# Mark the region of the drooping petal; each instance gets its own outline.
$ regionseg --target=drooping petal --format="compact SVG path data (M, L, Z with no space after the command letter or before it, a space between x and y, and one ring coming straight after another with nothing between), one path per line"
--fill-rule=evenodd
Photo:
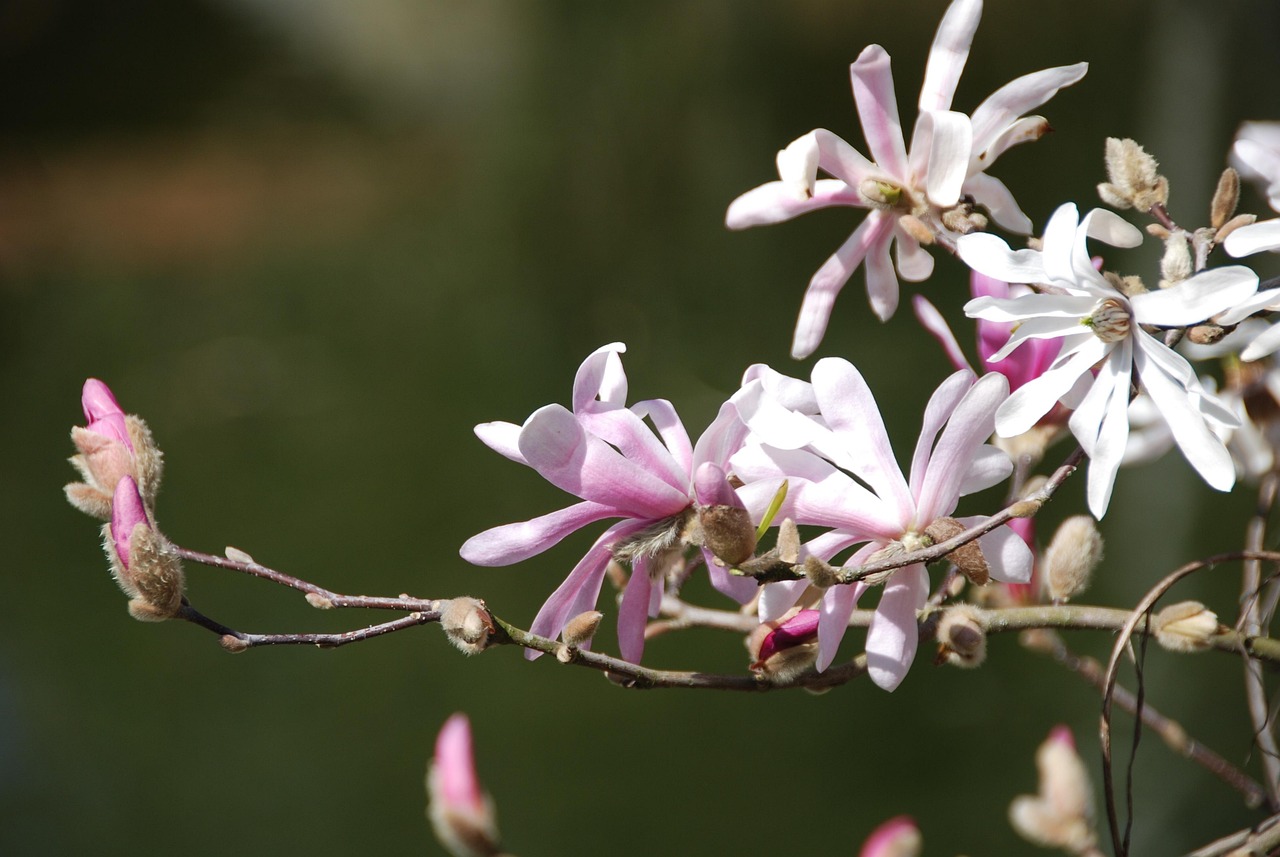
M1109 346L1096 337L1090 336L1072 351L1065 349L1055 362L1044 374L1013 392L996 413L996 430L1001 437L1014 437L1028 430L1074 387L1077 381L1094 365L1106 355Z
M950 110L957 84L966 63L972 41L981 16L982 0L956 0L947 9L937 31L928 56L924 79L918 102L919 111Z
M768 182L745 193L735 199L728 208L725 222L728 229L737 230L783 222L815 210L836 206L867 207L865 203L855 190L841 181L833 179L823 179L816 182L812 195L805 197L797 197L793 189L781 181Z
M619 341L601 347L586 358L577 371L573 385L572 408L575 413L585 410L599 398L600 402L617 407L624 406L627 393L627 381L619 354L626 352L626 346Z
M965 496L984 490L1002 482L1010 476L1013 470L1013 464L1008 454L994 446L984 445L977 449L959 488L959 496Z
M1087 487L1087 495L1090 511L1099 519L1104 516L1109 504L1117 472L1122 461L1128 438L1128 410L1132 357L1132 341L1127 339L1118 342L1106 361L1101 364L1090 389L1069 420L1071 431L1090 458Z
M847 630L850 616L866 586L860 582L854 584L833 586L826 590L819 605L818 650L815 667L818 672L825 671L833 661L843 637ZM854 566L864 564L871 555L883 545L875 541L862 547L849 558L847 565Z
M941 345L949 361L955 369L973 371L950 328L941 314L922 294L913 297L913 307L918 321Z
M899 569L887 583L868 629L866 644L868 675L875 684L888 691L892 691L901 683L914 659L918 644L917 611L924 606L928 595L928 578L923 565L917 564Z
M994 412L1008 396L1008 383L1002 374L990 373L977 381L969 390L951 415L928 460L917 503L917 523L924 527L938 516L950 514L958 501L960 488L967 474L975 452L994 431Z
M551 483L581 498L628 511L633 517L655 519L675 514L688 505L687 489L676 489L658 474L649 472L625 457L594 434L588 434L575 416L559 405L549 405L538 410L527 420L521 432L519 446L527 462ZM614 413L630 414L625 409Z
M1170 287L1137 294L1130 299L1136 321L1141 324L1164 326L1184 326L1197 323L1249 299L1257 291L1259 280L1255 273L1244 266L1227 266L1203 271Z
M871 45L864 49L850 69L853 92L863 130L873 161L890 175L901 181L907 176L907 161L905 144L897 106L889 56L880 45Z
M488 567L511 565L539 554L553 546L571 533L598 520L624 515L620 510L589 501L585 501L527 521L509 524L489 529L468 539L460 549L461 558L474 565Z
M902 234L895 226L882 240L871 245L868 249L866 260L866 270L868 301L873 311L882 322L891 318L896 311L899 300L899 285L891 259L890 244L895 233Z
M823 265L814 275L809 284L800 311L792 346L792 356L799 360L809 356L819 345L825 332L836 297L872 248L883 243L886 247L894 225L893 220L883 212L873 211L835 253Z
M1021 210L1011 192L1003 182L982 172L969 176L962 189L963 193L972 196L977 204L986 210L1001 228L1017 234L1029 234L1033 227L1030 218Z
M1048 281L1041 252L1029 249L1014 251L1001 239L989 233L972 233L960 237L957 242L957 253L969 267L987 276L1011 283L1035 283Z
M716 590L742 604L746 603L754 597L760 588L755 579L748 577L735 575L723 566L717 563L713 554L704 548L701 552L708 572L709 579Z
M645 557L636 557L633 561L633 570L623 592L618 610L617 633L620 654L624 660L634 663L640 663L644 647L644 632L648 617L652 591L657 584L651 577L648 567L650 560Z
M918 282L928 279L934 268L934 261L931 255L921 247L920 243L914 238L902 231L898 231L894 244L896 261L898 273L909 282Z
M970 165L970 171L974 173L988 169L1006 151L1016 145L1037 140L1051 129L1045 118L1040 116L1028 116L1017 120L1007 126L988 143L985 149L979 151L975 150Z
M500 421L495 421L476 425L473 432L486 446L507 458L518 463L527 464L518 447L518 440L521 427L512 423Z

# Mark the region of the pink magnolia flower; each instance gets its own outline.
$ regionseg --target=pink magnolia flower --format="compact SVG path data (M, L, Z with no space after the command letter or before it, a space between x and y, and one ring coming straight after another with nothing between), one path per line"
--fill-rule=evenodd
M429 799L428 814L437 838L451 853L460 857L486 857L497 853L498 834L492 802L482 789L475 771L470 724L465 714L456 713L445 722L437 737L434 754L427 776L427 786Z
M657 614L663 592L662 580L673 551L686 542L691 524L704 506L741 503L724 477L729 456L741 446L748 432L728 403L694 446L673 407L666 400L649 400L625 407L626 381L619 355L626 347L617 342L597 350L581 365L574 383L573 410L551 404L536 411L519 427L506 422L477 425L476 433L489 447L529 467L582 502L531 520L492 528L469 539L460 549L463 559L480 566L508 565L539 554L582 527L604 519L622 519L607 528L542 607L529 630L536 634L556 638L571 618L594 608L609 560L629 561L632 572L618 612L619 647L624 658L638 663L643 650L645 617ZM757 589L751 580L732 576L705 547L702 551L714 586L743 602ZM645 423L647 416L657 433Z
M1012 323L979 319L976 323L979 364L984 372L999 372L1007 377L1011 393L1044 373L1057 357L1062 343L1061 338L1027 340L1001 360L992 359L1008 341L1015 327ZM934 306L924 296L918 295L912 300L916 315L921 324L939 341L955 369L972 369L946 321ZM975 298L987 296L1002 299L1013 298L1032 292L1027 285L1006 283L971 270L971 295Z
M863 844L859 857L918 857L922 848L922 840L921 833L911 817L905 815L889 819L877 827Z
M955 236L986 223L972 217L970 201L984 207L999 224L1014 231L1029 232L1031 224L1002 182L984 173L1001 154L1015 144L1037 139L1049 129L1046 119L1022 116L1085 75L1086 63L1049 69L1020 77L996 91L969 116L949 109L982 11L982 0L955 0L945 13L930 50L910 150L904 140L887 52L877 44L866 48L851 67L854 97L872 161L830 131L818 129L795 141L777 155L780 180L764 184L738 197L729 207L725 223L731 230L780 222L823 207L845 206L869 209L868 217L812 277L801 308L791 352L797 359L810 355L822 341L836 296L857 268L866 261L868 296L873 310L883 321L894 315L898 302L898 283L889 249L896 241L898 274L913 282L929 278L934 262L920 242L953 241ZM819 169L834 178L817 180Z
M817 418L762 404L762 397L745 395L735 398L744 420L762 444L746 446L732 458L733 469L747 484L739 491L750 507L768 500L784 478L790 486L779 516L791 517L797 524L832 528L804 545L804 553L825 560L858 545L845 565L861 565L883 551L913 550L929 543L923 532L937 519L950 516L962 495L994 485L1008 476L1012 467L1006 454L984 444L994 426L994 412L1008 394L1007 380L995 372L975 381L971 372L958 372L943 382L930 399L907 479L897 464L875 401L860 373L847 361L828 357L815 364L811 389L821 416ZM890 691L901 682L914 658L918 641L916 615L928 596L928 577L923 563L900 568L888 578L868 631L866 646L869 677L878 685ZM832 662L858 599L870 587L861 582L830 587L821 595L816 668L823 670ZM1031 553L1017 534L1004 525L978 539L994 580L1026 583L1031 574ZM767 585L761 597L761 619L778 618L800 600L809 586L806 580ZM960 518L967 527L984 519Z

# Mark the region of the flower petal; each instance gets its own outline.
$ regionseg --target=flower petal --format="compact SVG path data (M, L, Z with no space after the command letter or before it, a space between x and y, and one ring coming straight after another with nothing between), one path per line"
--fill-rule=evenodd
M1231 232L1222 243L1229 255L1236 258L1266 251L1280 250L1280 217L1243 226Z
M1041 252L1029 249L1014 251L1001 239L989 233L972 233L960 237L957 242L957 254L973 270L990 277L1011 283L1038 283L1048 281Z
M864 49L850 69L853 92L863 130L873 161L890 175L902 182L907 177L907 161L905 145L897 106L889 56L880 45L871 45Z
M940 344L954 369L973 371L950 328L941 314L922 294L913 297L913 307L917 319L921 324Z
M998 527L979 537L979 545L988 564L991 576L995 580L1006 583L1027 584L1031 579L1034 563L1034 555L1022 537L1008 525ZM966 528L971 528L985 522L988 518L984 516L973 516L956 519ZM1028 521L1032 519L1016 519Z
M781 181L770 182L748 191L735 199L728 208L725 221L727 228L734 230L783 222L809 212L828 207L839 206L867 207L854 188L837 179L817 180L811 196L798 197L792 187Z
M1090 336L1073 351L1065 350L1044 374L1013 392L996 413L996 432L1003 437L1014 437L1028 430L1074 387L1077 381L1105 356L1110 346L1094 336Z
M916 653L919 638L916 614L925 604L928 594L928 578L922 563L901 568L888 582L869 626L866 642L868 675L875 684L888 691L896 689L908 671Z
M620 510L593 502L585 501L533 519L492 528L470 538L460 549L461 558L474 565L488 567L510 565L527 559L549 549L571 533L598 520L623 515Z
M1184 326L1197 323L1249 299L1257 290L1259 281L1255 273L1243 266L1228 266L1203 271L1170 287L1135 295L1130 299L1136 321L1140 324L1163 326Z
M952 413L928 460L917 501L917 524L926 526L937 517L950 514L958 501L960 489L977 450L994 431L994 413L1008 395L1008 379L997 373L990 373L978 380L968 391Z
M673 406L667 399L642 400L629 409L642 419L648 417L658 432L670 458L676 463L678 474L685 477L686 485L693 471L693 448L688 434Z
M615 342L597 349L581 364L576 374L573 386L572 409L576 413L585 409L599 398L600 402L617 407L624 406L627 393L627 381L619 355L627 350L622 342Z
M656 583L648 572L649 558L637 556L633 561L633 570L624 589L618 608L617 635L620 654L624 660L639 664L644 650L645 632L652 592Z
M1047 69L1025 75L1001 87L981 103L972 113L974 151L984 151L1012 121L1045 103L1062 88L1081 80L1088 70L1088 63L1079 63L1074 65Z
M486 446L513 461L528 465L518 447L518 440L521 427L509 422L495 421L476 425L473 432Z
M947 9L936 33L927 60L924 79L918 102L919 111L950 110L957 84L966 63L972 41L981 16L982 0L956 0Z
M927 197L933 203L943 208L950 208L959 201L962 187L967 177L972 140L972 130L967 115L951 111L940 111L921 114L919 122L932 124L927 173Z
M970 175L962 189L963 193L972 196L977 204L986 210L997 224L1005 230L1018 234L1028 234L1032 231L1033 225L1029 217L1021 210L1011 192L1003 182L996 178L982 173Z
M971 370L961 369L943 381L930 397L923 416L921 428L911 462L909 486L912 496L918 498L936 436L975 381L977 376Z

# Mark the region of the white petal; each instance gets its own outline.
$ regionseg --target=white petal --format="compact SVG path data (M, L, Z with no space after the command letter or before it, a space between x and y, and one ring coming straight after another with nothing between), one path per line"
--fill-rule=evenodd
M1230 256L1237 257L1251 255L1255 253L1280 249L1280 218L1245 225L1236 229L1227 236L1223 245Z
M916 564L902 568L887 583L869 627L866 642L868 674L874 683L885 690L892 691L899 685L909 669L918 647L918 630L916 614L926 603L928 592L928 578L923 565Z
M982 0L956 0L947 9L936 33L927 60L925 75L918 102L919 111L950 109L956 87L966 62L971 44L982 12Z
M1188 279L1166 288L1134 295L1130 300L1137 323L1161 326L1184 326L1197 323L1249 299L1258 289L1258 276L1244 266L1227 266L1203 271Z
M867 207L865 203L855 190L841 181L833 179L818 180L811 197L797 197L793 188L780 181L768 182L741 195L731 203L726 213L725 223L728 229L738 230L760 225L767 225L786 221L811 211L834 206Z
M1001 239L988 233L973 233L959 238L957 242L957 253L968 266L982 274L1010 283L1032 283L1043 282L1048 279L1045 269L1041 252L1029 249L1014 251Z
M1013 463L1005 452L993 446L983 444L976 452L960 486L959 493L961 497L981 491L1000 483L1009 477L1013 470Z
M1245 361L1253 361L1273 353L1280 347L1280 325L1273 325L1256 337L1241 353L1240 358Z
M1030 234L1033 225L1029 217L1021 210L1012 194L1004 183L994 177L981 173L970 175L963 187L963 192L974 197L977 204L986 209L996 223L1005 230L1018 234Z
M979 544L983 554L989 565L991 576L994 580L1007 583L1029 583L1032 574L1034 562L1034 556L1024 540L1007 525L997 528L979 537ZM987 521L987 516L974 516L956 519L967 529Z
M921 114L920 121L932 123L927 173L927 195L930 201L943 208L952 207L958 202L963 184L967 176L973 134L967 115L951 111Z
M1073 352L1064 351L1046 372L1013 392L996 413L996 428L1001 437L1014 437L1028 430L1042 417L1075 385L1077 380L1091 369L1109 351L1109 346L1096 337L1091 336Z

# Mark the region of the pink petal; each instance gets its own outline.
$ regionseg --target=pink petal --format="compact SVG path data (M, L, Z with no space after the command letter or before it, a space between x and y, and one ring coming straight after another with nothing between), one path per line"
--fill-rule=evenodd
M652 593L656 583L651 577L648 570L649 560L644 557L637 557L633 562L633 570L621 598L618 614L617 631L619 650L623 659L633 663L640 663L644 648L644 635ZM657 585L659 597L662 589Z
M825 671L834 659L841 641L847 629L850 616L866 586L860 583L834 586L826 590L819 607L818 652L815 667L818 672ZM883 543L873 542L857 550L846 563L851 566L863 564L871 554L882 547Z
M917 511L919 524L925 526L937 517L952 513L958 500L959 491L977 450L994 431L994 412L1008 396L1008 381L997 372L982 376L968 391L952 413L927 462L927 467L918 496Z
M485 811L485 800L474 767L471 730L465 714L455 713L444 724L437 737L433 759L433 777L437 786L434 796L454 812L479 813Z
M803 300L792 345L792 357L802 359L813 353L820 343L827 327L835 299L853 273L874 247L883 246L886 251L894 226L892 218L881 211L873 211L843 244L812 277ZM896 279L894 289L896 303Z
M910 490L913 497L919 497L936 436L976 380L971 370L963 368L947 378L932 394L926 407L911 464L910 473Z
M924 606L928 595L928 578L923 565L917 564L902 568L887 582L868 629L866 644L868 675L875 684L888 691L896 689L910 668L918 646L917 611Z
M678 474L683 476L686 486L693 471L693 448L688 434L673 406L668 400L654 399L637 403L630 409L640 418L647 418L652 422L665 446L669 456L676 464Z
M854 96L863 130L873 160L883 170L900 181L907 177L907 158L890 65L890 56L878 45L871 45L864 49L850 69Z
M90 378L85 381L82 390L82 406L87 422L91 423L110 415L125 415L108 386L98 379Z
M627 381L620 356L626 349L625 343L615 342L597 349L581 364L576 374L573 386L572 406L575 413L586 409L599 398L600 402L620 407L624 405L627 392Z
M972 113L974 151L984 151L1012 121L1045 103L1062 88L1081 80L1089 68L1087 62L1073 65L1047 69L1022 76L1003 86L981 103Z
M753 578L745 577L731 574L728 569L716 563L715 558L708 550L702 548L702 553L710 581L716 590L741 604L749 602L756 594L761 589Z
M981 173L969 176L962 189L964 193L973 196L977 204L986 210L1000 227L1008 231L1019 234L1028 234L1032 231L1033 225L1029 217L1021 210L1012 194L1004 183L994 177Z
M899 816L883 823L875 829L865 842L859 857L918 857L921 846L921 835L913 820L907 816Z
M934 261L931 255L923 249L917 240L899 229L896 233L894 245L897 269L902 278L910 282L918 282L928 279L932 274L934 267Z
M834 206L868 207L855 190L838 179L817 180L811 196L797 197L794 188L781 181L770 182L744 193L731 203L726 213L726 227L736 230L782 222L812 211Z
M120 478L115 487L112 503L110 530L117 554L124 566L128 569L130 562L130 538L136 526L141 525L150 526L143 502L134 479L127 475Z
M942 315L927 299L917 294L913 299L913 307L918 321L941 345L949 361L955 369L972 371L964 354Z
M476 425L473 432L486 446L507 458L518 463L527 464L523 456L519 451L518 442L521 427L508 422L496 421Z
M890 242L895 234L903 234L895 227L883 240L872 245L868 250L865 262L866 268L868 301L873 311L882 322L890 319L896 311L899 300L899 285L890 256ZM892 223L887 213L884 217Z
M585 501L530 520L492 528L468 539L460 550L461 558L474 565L488 567L511 565L537 555L553 546L571 533L598 520L625 515L621 510L589 501Z
M944 110L950 109L957 84L966 63L972 41L981 16L982 0L956 0L947 9L937 31L928 56L924 79L918 102L919 111Z

